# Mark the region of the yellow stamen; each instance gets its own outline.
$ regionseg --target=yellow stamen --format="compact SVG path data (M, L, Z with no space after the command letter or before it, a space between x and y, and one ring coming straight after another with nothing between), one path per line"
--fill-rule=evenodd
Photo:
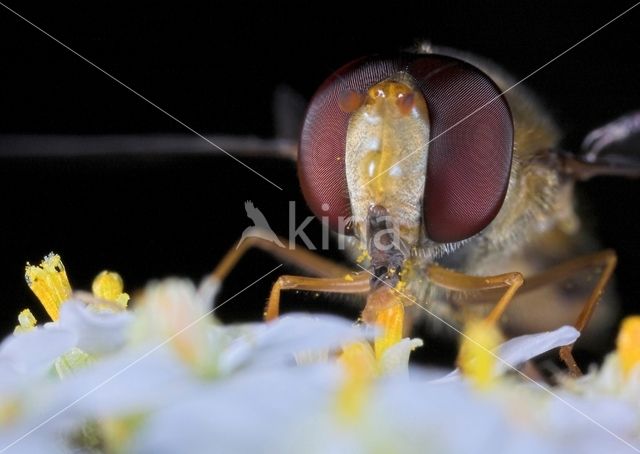
M32 266L28 262L25 271L25 278L29 286L44 307L51 319L55 321L59 318L59 312L61 304L69 298L71 294L71 287L63 264L59 255L51 253L44 258L39 266Z
M502 341L502 337L496 325L482 320L472 320L467 325L458 356L458 365L465 376L466 376L480 389L486 388L492 383L493 379L496 358L493 351Z
M129 295L123 292L124 288L123 280L118 273L104 270L94 278L92 285L92 293L97 297L109 301L115 302L126 308L129 299Z
M640 316L629 316L624 319L621 324L617 339L617 351L619 360L623 373L626 377L640 362Z
M25 309L19 313L18 318L19 325L14 328L14 334L17 334L27 332L33 329L37 322L35 318L29 309Z
M404 315L404 306L401 302L397 302L386 308L384 308L378 311L376 317L376 325L382 329L382 334L376 338L374 346L376 359L380 359L386 350L397 343L402 339Z
M357 342L344 348L338 360L345 370L345 381L338 394L338 414L346 421L350 421L357 420L363 409L371 384L377 373L377 366L374 354L369 344L362 342Z
M375 378L388 371L402 367L402 359L389 360L385 355L389 348L397 344L402 339L404 316L404 305L398 298L385 292L385 300L387 304L374 310L373 322L382 329L382 333L376 338L373 348L369 342L357 342L343 348L343 351L338 360L345 370L346 376L344 383L338 394L338 413L346 422L357 420L361 414ZM413 348L421 345L421 341L410 346ZM377 306L371 299L367 302ZM391 299L386 297L391 295Z

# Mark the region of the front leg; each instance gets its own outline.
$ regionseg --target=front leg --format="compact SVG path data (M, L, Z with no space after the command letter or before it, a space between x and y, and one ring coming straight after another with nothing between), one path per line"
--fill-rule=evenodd
M265 320L271 320L278 317L280 309L280 294L282 290L296 290L350 294L365 293L369 292L370 286L370 281L369 276L365 273L351 273L342 277L332 278L318 278L287 275L280 276L273 286L268 301L264 314Z
M313 275L324 277L332 277L343 276L351 270L344 266L334 262L302 247L297 247L291 248L283 247L272 241L267 240L257 234L240 240L227 253L209 276L210 279L218 282L222 282L248 250L255 248L260 249L277 258L287 263L303 269ZM288 244L288 239L278 236L277 238L280 243L284 245Z

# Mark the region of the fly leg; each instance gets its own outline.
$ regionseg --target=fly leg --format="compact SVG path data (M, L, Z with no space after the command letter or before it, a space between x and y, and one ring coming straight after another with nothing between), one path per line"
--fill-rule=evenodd
M266 240L257 233L242 240L237 243L227 253L209 276L209 278L215 281L222 282L227 276L246 252L252 248L258 248L287 263L303 269L313 275L323 277L334 277L343 276L351 271L350 269L303 248L291 248L283 247L272 241ZM278 236L277 239L284 245L288 244L288 240Z
M473 276L454 271L435 265L430 265L427 269L427 276L433 284L441 288L453 291L466 292L498 290L505 289L498 301L484 320L492 325L496 325L519 289L524 284L524 279L521 273L514 272L491 276Z
M369 276L365 273L351 273L349 280L344 277L328 278L318 278L287 275L280 276L273 286L268 301L264 314L265 320L271 320L275 318L279 315L280 300L280 294L282 290L297 290L348 294L367 293L370 288L370 281Z
M224 280L246 252L252 248L258 248L285 262L300 268L318 277L317 278L285 275L280 277L273 286L264 314L266 319L270 320L277 317L279 312L280 291L290 289L336 293L366 293L369 289L369 282L368 277L353 273L350 269L303 248L291 248L283 247L256 234L240 241L230 249L207 279L217 284ZM282 245L288 244L288 240L281 237L277 237Z
M544 286L559 282L581 271L592 269L597 270L601 269L597 283L582 308L574 325L577 330L581 332L585 329L591 318L604 290L614 271L617 261L616 253L612 250L605 250L583 256L564 262L536 275L528 277L520 292L528 292ZM581 372L572 354L573 344L560 347L560 357L567 365L572 375L581 375Z
M427 269L427 274L431 282L437 286L444 289L461 292L478 291L482 291L506 288L506 290L502 295L487 317L486 321L493 324L497 323L520 287L523 286L524 279L521 273L515 272L485 277L468 275L441 267L437 265L430 265Z
M575 328L581 332L585 329L589 322L604 290L616 266L617 258L614 250L604 250L599 252L583 256L563 262L544 271L526 278L519 291L520 295L557 283L586 270L599 270L598 279L590 295L585 302L574 324ZM444 282L441 275L442 268L432 267L437 272L428 274L434 279L434 284L447 289L460 291L487 290L486 296L491 296L496 288L488 285L481 286L462 285L460 279L455 280L445 275ZM573 344L560 347L560 358L567 366L571 375L580 376L581 372L572 354ZM505 303L504 299L508 296L509 289L502 297L487 318L493 321L497 321L511 299ZM462 274L443 270L453 277L457 275L463 278L474 278ZM475 277L481 281L490 278L483 278ZM492 277L508 276L510 273ZM498 318L491 317L497 313ZM468 283L472 281L461 279ZM485 297L481 302L487 302Z

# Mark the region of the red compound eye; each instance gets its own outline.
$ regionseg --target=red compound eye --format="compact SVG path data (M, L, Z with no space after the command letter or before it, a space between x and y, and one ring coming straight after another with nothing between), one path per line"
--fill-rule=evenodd
M499 89L489 77L475 67L454 58L434 55L417 57L409 66L407 71L414 77L424 95L429 109L431 126L423 207L424 222L428 237L437 242L455 242L471 237L486 227L497 215L505 198L511 169L513 142L513 124L510 110Z
M351 215L351 211L345 171L345 147L348 124L351 112L357 108L359 101L370 87L397 71L399 61L375 57L358 59L342 67L327 79L314 95L306 115L301 136L298 160L298 172L303 194L308 205L316 216L328 218L330 227L335 230L340 230L341 219L348 219Z
M437 242L453 242L465 239L484 229L496 216L504 200L510 175L513 141L513 125L509 108L498 88L489 77L475 67L455 58L438 55L404 55L391 58L375 57L358 59L344 66L327 79L314 96L307 112L302 131L298 161L298 171L304 197L316 217L327 217L331 228L339 230L343 221L351 215L345 168L345 143L350 115L358 107L364 93L372 86L401 72L411 75L424 96L428 108L430 121L430 139L423 207L424 223L428 237Z

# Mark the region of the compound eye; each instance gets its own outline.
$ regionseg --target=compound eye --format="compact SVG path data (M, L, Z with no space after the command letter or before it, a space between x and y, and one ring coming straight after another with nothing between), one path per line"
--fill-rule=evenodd
M434 241L444 243L461 241L479 233L496 217L505 199L511 168L513 144L513 123L509 107L495 83L480 70L460 60L449 57L434 55L417 57L409 66L408 72L414 77L423 93L429 109L431 126L423 207L424 222L427 236Z
M334 230L344 232L344 225L351 215L345 167L345 154L346 138L350 114L360 107L369 88L397 71L398 64L396 60L374 57L355 60L342 67L327 79L316 92L307 111L301 135L298 158L298 173L304 197L312 212L321 219L327 219L329 226Z

